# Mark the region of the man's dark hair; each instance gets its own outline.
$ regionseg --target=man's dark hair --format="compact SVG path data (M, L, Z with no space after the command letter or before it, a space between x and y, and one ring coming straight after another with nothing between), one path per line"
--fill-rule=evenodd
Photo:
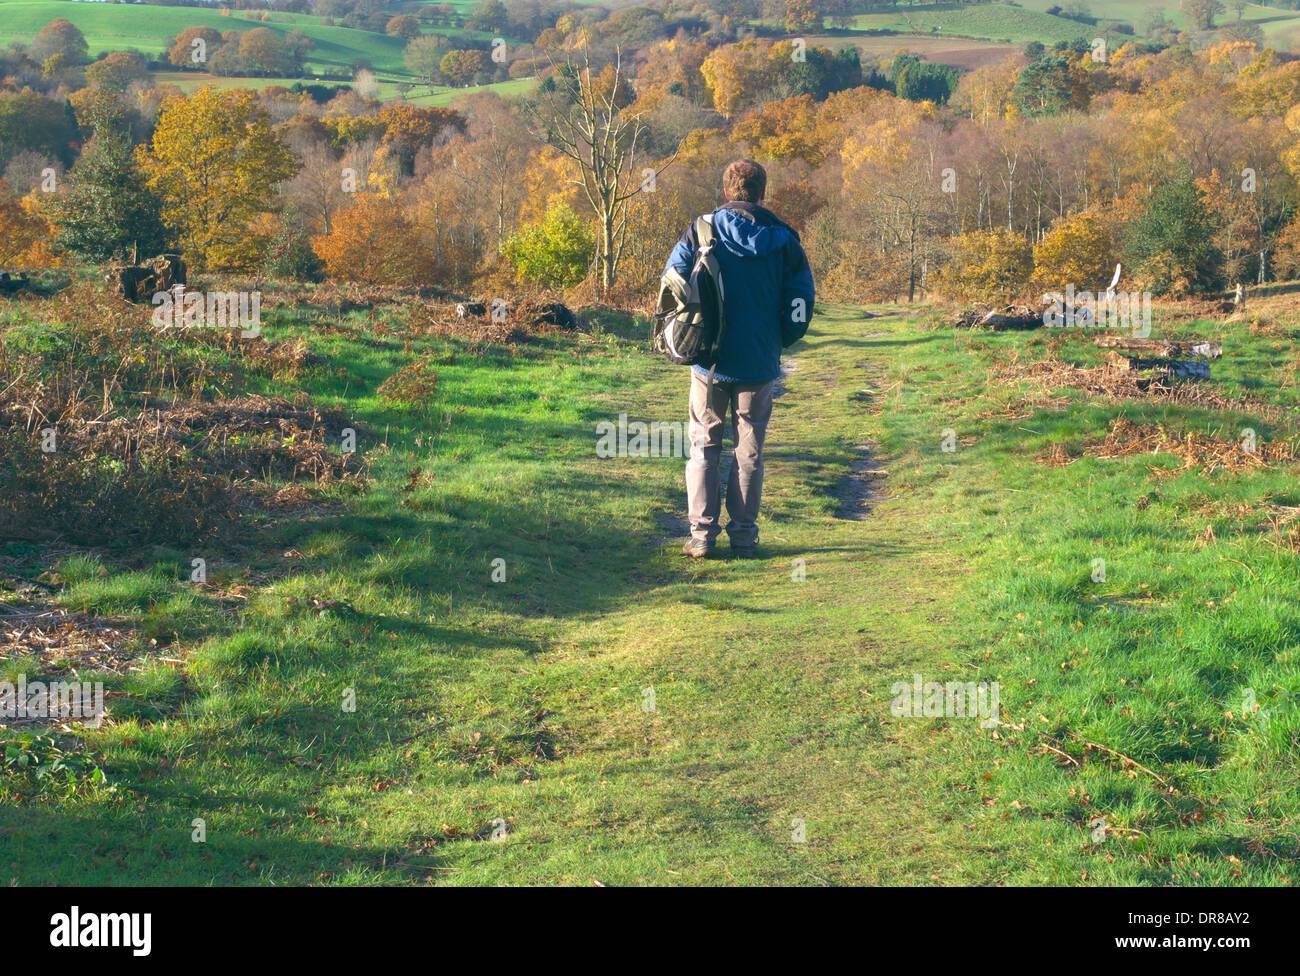
M724 192L728 200L757 203L764 197L767 179L765 171L762 166L752 160L742 159L730 163L724 172L723 179Z

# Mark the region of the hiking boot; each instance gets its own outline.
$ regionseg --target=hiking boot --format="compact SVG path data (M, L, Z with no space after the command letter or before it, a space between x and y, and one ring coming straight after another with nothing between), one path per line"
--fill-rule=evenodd
M732 544L731 549L733 557L739 559L752 559L759 558L758 549L757 544L749 545L736 545Z
M715 548L713 543L691 538L686 541L681 550L684 555L691 558L709 558L713 553Z

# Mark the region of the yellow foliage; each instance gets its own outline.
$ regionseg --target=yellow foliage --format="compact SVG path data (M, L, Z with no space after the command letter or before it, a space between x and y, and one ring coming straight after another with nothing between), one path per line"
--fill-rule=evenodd
M378 195L388 199L393 199L397 193L400 174L399 162L391 148L386 143L375 149L367 177L367 185L370 190Z
M21 200L4 179L0 179L0 267L19 268L57 265L57 260L50 249L51 226L38 210L34 193Z
M805 94L779 102L772 102L752 112L737 122L733 130L733 140L751 143L756 158L777 160L802 159L815 167L825 160L828 147L817 127L818 108L810 95Z
M719 47L702 62L700 70L712 94L715 109L726 118L759 99L763 92L771 88L780 70L789 60L789 42L777 44L760 39L753 38L737 43Z
M1053 291L1062 290L1071 283L1076 290L1094 290L1110 281L1116 261L1116 245L1109 221L1097 213L1083 212L1058 220L1033 249L1035 284L1044 290Z
M940 275L939 290L957 299L1007 303L1026 294L1033 267L1032 262L1033 252L1028 242L1019 234L1003 229L965 232L949 242L949 262Z
M220 90L206 86L190 95L169 99L162 106L151 144L136 151L150 187L163 198L162 219L176 236L186 257L197 269L247 271L259 265L266 243L249 229L254 218L276 207L276 185L298 172L299 161L271 130L269 115L257 105L255 94L243 89Z
M576 212L589 211L590 205L582 198L580 187L568 181L576 178L576 165L566 157L548 147L535 157L524 174L527 188L518 217L519 224L540 224L551 209L563 202Z

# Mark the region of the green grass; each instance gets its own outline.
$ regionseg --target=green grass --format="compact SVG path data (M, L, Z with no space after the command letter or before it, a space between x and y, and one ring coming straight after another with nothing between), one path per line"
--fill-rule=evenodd
M935 33L957 37L1024 42L1035 40L1049 42L1090 36L1092 28L1059 16L1007 4L967 4L947 3L915 7L897 7L888 11L863 14L854 17L853 26L859 30L891 30L905 32Z
M1156 10L1162 11L1167 21L1181 27L1187 26L1187 19L1183 13L1181 0L1156 0L1138 5L1122 0L1088 0L1087 7L1091 15L1100 19L1112 19L1133 24L1138 33L1142 33L1149 11ZM1251 4L1243 11L1243 19L1259 23L1264 32L1266 41L1280 49L1295 50L1300 44L1300 10L1291 10L1259 4ZM1023 6L1034 11L1044 11L1055 4L1057 0L1023 0ZM1216 27L1223 27L1235 21L1237 16L1235 11L1225 4L1225 11L1215 19Z
M1094 361L1098 352L1075 335L955 332L895 307L870 320L851 308L820 309L769 429L761 560L685 563L666 524L683 506L681 460L595 457L596 424L607 419L682 420L686 376L646 351L641 329L612 318L591 337L547 337L511 350L403 334L401 311L338 318L307 306L268 314L267 335L305 334L327 367L291 385L265 380L257 388L342 406L361 424L375 482L367 494L265 526L240 548L205 552L216 585L197 591L183 581L191 553L166 550L57 557L5 552L63 580L63 603L176 633L184 667L158 665L117 684L111 726L85 735L84 755L105 771L111 789L86 780L65 797L0 776L0 875L12 883L504 883L1285 884L1295 855L1297 714L1279 705L1270 724L1240 715L1244 687L1269 704L1300 687L1296 557L1269 544L1258 501L1298 505L1294 467L1202 476L1159 457L1087 458L1054 469L1036 459L1050 444L1098 437L1118 414L1183 429L1253 425L1269 440L1293 423L1057 392L1062 402L1025 403L1020 389L988 380L988 367L1016 356ZM1292 407L1295 359L1244 328L1199 324L1229 350L1215 377L1228 391ZM994 733L966 720L893 717L893 684L924 679L1000 682L1003 725ZM887 467L887 495L865 521L841 518L838 496L870 441ZM432 403L404 408L375 397L377 384L414 356L429 354L438 373ZM1098 815L1118 832L1095 844L1088 823ZM1096 557L1107 561L1106 583L1088 578ZM191 842L192 819L206 821L206 843ZM940 450L945 428L959 435L955 454ZM1081 740L1130 756L1149 774ZM804 821L807 842L792 843L793 821Z
M63 0L0 0L0 45L16 41L29 44L43 27L56 18L67 18L85 34L92 57L113 50L133 48L155 56L164 53L164 41L191 26L210 26L220 31L265 27L284 35L298 28L317 43L306 62L305 79L316 73L337 73L348 70L355 60L368 59L376 71L405 78L409 76L402 57L406 41L381 34L338 26L327 27L316 16L275 13L272 21L263 23L250 13L234 11L226 17L215 10L191 7L162 7L149 5L67 2ZM489 40L492 36L483 32L436 29L438 33L478 40Z
M1283 883L1297 847L1295 758L1300 715L1281 695L1300 686L1300 605L1294 598L1295 555L1270 545L1265 505L1296 503L1294 465L1241 474L1185 469L1172 457L1083 458L1061 470L1036 460L1049 445L1097 438L1117 415L1179 431L1218 431L1234 441L1242 427L1253 427L1266 439L1295 434L1294 359L1278 359L1273 341L1214 323L1192 323L1190 330L1223 338L1229 356L1214 365L1215 382L1231 395L1279 404L1289 419L1269 424L1249 414L1211 412L1152 403L1100 403L1066 390L1068 406L1027 410L1013 390L986 385L982 365L1020 355L1042 356L1055 337L936 335L942 354L915 361L904 384L892 445L918 480L910 487L927 495L970 560L973 594L962 642L1004 685L1005 720L1024 729L1003 729L1002 752L986 787L1021 863L1009 869L1008 881L1065 883L1087 878L1102 883L1184 884ZM971 440L937 469L924 464L924 443L941 423ZM1062 358L1083 363L1098 361L1085 336L1066 335ZM1097 815L1125 833L1096 846L1080 830ZM1248 688L1277 712L1268 725L1242 712ZM1102 750L1082 748L1084 741L1109 747L1159 774L1174 790ZM1040 749L1038 762L1026 762L1025 753L1045 743L1070 754L1081 768ZM1090 568L1104 558L1107 579L1094 584Z

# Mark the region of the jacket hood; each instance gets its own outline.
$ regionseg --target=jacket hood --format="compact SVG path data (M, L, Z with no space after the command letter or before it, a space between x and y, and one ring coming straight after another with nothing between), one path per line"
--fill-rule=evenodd
M771 212L760 205L733 200L714 212L713 223L718 240L732 252L741 256L752 256L765 255L781 249L788 243L794 231Z

